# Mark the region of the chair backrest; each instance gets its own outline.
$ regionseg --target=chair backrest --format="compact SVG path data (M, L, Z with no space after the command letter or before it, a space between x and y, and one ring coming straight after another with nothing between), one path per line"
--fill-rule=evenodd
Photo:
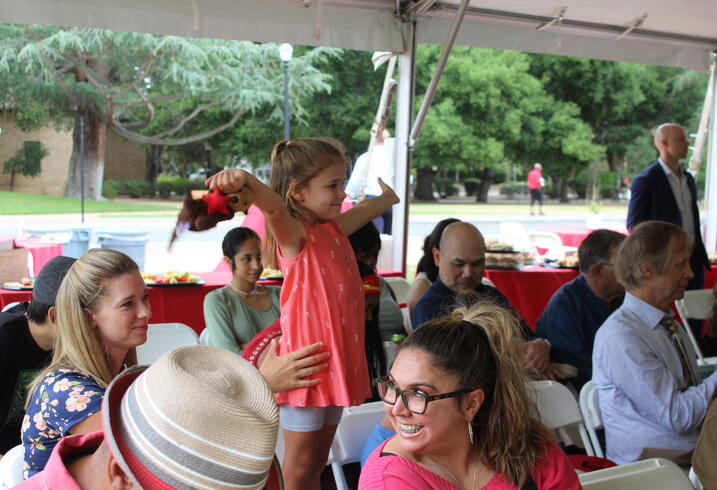
M695 319L702 320L710 317L714 303L714 292L710 289L703 289L701 290L693 290L685 291L683 298L676 301L675 306L681 318L685 324L684 329L694 348L700 364L704 364L705 360L702 352L692 330L687 323L687 319Z
M583 420L594 450L597 457L604 457L604 453L600 444L598 436L596 431L603 428L602 420L598 402L598 393L597 388L592 381L588 381L582 388L579 395L579 405Z
M360 461L362 448L373 428L385 415L384 405L382 401L365 403L355 407L344 408L343 415L336 432L331 448L331 463L345 464Z
M558 234L550 231L540 231L534 230L528 233L531 246L538 247L544 249L558 249L562 250L563 245L562 240Z
M18 445L7 451L0 461L0 489L5 489L10 488L22 482L23 480L23 471L24 451L22 445Z
M409 310L408 306L405 306L401 308L401 312L403 317L403 325L407 335L410 334L413 329L411 322L410 310Z
M410 286L405 278L399 277L388 277L384 278L391 288L396 298L396 302L400 305L406 303L406 297Z
M199 344L204 346L209 345L209 333L208 328L205 328L201 333L199 337Z
M564 430L573 427L577 429L584 447L588 455L593 456L595 455L581 415L577 400L567 387L557 382L543 380L539 381L531 381L530 384L534 391L534 399L537 405L542 422L547 426L558 431L559 435L564 442L569 442L570 438Z
M165 353L179 347L195 345L199 345L199 338L194 330L190 327L181 323L160 323L149 325L147 337L147 341L143 344L137 347L137 355L139 364L151 364Z
M499 229L503 240L513 245L515 250L530 250L530 239L525 229L521 223L516 221L507 221L499 223Z
M584 490L619 490L623 489L638 490L694 490L689 479L679 466L665 459L659 458L655 458L613 467L601 470L579 474L580 482Z
M1 311L4 312L8 311L12 308L21 303L19 302L11 302L4 306Z

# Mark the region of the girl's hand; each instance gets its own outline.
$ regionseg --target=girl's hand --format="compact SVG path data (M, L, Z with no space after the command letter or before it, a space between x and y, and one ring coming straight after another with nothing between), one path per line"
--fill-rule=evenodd
M277 339L273 339L268 347L268 353L258 369L264 377L274 393L302 387L310 387L320 383L320 379L303 379L327 367L328 363L324 362L329 356L328 352L315 352L323 347L323 343L319 342L291 352L278 357L278 344Z
M219 188L223 193L228 194L234 193L246 185L246 174L243 170L237 169L230 169L226 170L223 170L212 176L205 181L205 185L212 190Z
M382 190L382 196L384 196L388 199L390 199L391 205L396 204L400 202L399 198L392 188L390 187L379 177L378 180L379 185Z

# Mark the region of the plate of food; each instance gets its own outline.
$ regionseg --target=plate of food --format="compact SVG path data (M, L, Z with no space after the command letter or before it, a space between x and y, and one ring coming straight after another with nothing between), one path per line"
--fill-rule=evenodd
M579 269L579 263L577 254L563 257L556 260L544 259L543 265L550 267L564 269L572 269L576 270Z
M485 255L486 268L495 269L513 270L521 268L523 265L523 256L521 252L510 252L504 251L500 252L488 251Z
M489 239L485 241L486 251L492 253L515 253L511 244L495 239Z
M711 263L712 264L717 264L717 251L712 251L714 252L709 253L708 256Z
M186 271L182 272L174 271L170 271L162 273L142 273L143 280L147 286L183 286L200 285L206 283L203 279Z
M23 278L19 281L14 281L6 282L2 285L4 289L13 290L32 290L34 285L34 278Z
M280 269L276 269L268 269L268 268L263 270L260 276L260 280L283 280L283 275Z

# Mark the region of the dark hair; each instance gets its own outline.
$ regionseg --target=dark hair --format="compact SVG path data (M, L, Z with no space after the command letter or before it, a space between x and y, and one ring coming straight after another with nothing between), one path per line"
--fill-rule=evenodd
M385 354L383 347L381 334L378 322L378 313L379 307L377 304L372 316L372 320L365 320L365 351L370 379L372 380L387 374L387 368ZM362 278L368 275L377 273L372 267L359 260L358 263L359 273ZM380 399L374 382L372 382L372 399L376 401Z
M604 263L610 260L611 251L615 248L619 246L626 237L624 234L612 230L604 229L599 229L592 232L583 240L578 249L579 266L581 273L588 273L593 264Z
M423 248L423 255L419 261L416 269L416 273L424 272L431 282L435 282L438 276L438 268L435 264L432 251L434 247L439 248L440 241L443 231L450 224L461 221L455 218L448 218L438 222L430 234L425 238Z
M528 385L522 365L523 335L515 316L508 310L488 301L468 307L458 307L449 316L426 322L411 333L399 350L411 348L420 349L430 356L431 364L457 380L459 389L482 389L486 395L472 422L475 429L474 445L478 447L492 469L520 487L527 480L548 444L555 440L552 431L541 423L536 405L528 395Z
M355 255L371 251L374 249L380 250L381 246L381 241L379 232L375 225L371 220L363 226L350 235L348 237L350 243Z
M47 318L49 310L53 305L48 305L35 301L30 301L25 312L28 319L33 322L37 324L41 324L45 322Z
M234 258L246 240L253 239L260 241L260 238L254 230L246 227L236 227L227 232L222 241L222 251L224 256L230 259L232 270L235 270Z

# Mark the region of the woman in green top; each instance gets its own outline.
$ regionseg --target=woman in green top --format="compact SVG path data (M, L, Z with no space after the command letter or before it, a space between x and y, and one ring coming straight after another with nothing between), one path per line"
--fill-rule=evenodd
M279 287L258 285L257 282L263 269L262 263L260 238L253 230L243 227L238 227L229 231L225 236L222 243L224 259L232 268L232 281L226 286L211 292L204 299L204 315L208 336L208 345L224 348L240 354L244 347L255 335L275 321L280 316L279 303Z

